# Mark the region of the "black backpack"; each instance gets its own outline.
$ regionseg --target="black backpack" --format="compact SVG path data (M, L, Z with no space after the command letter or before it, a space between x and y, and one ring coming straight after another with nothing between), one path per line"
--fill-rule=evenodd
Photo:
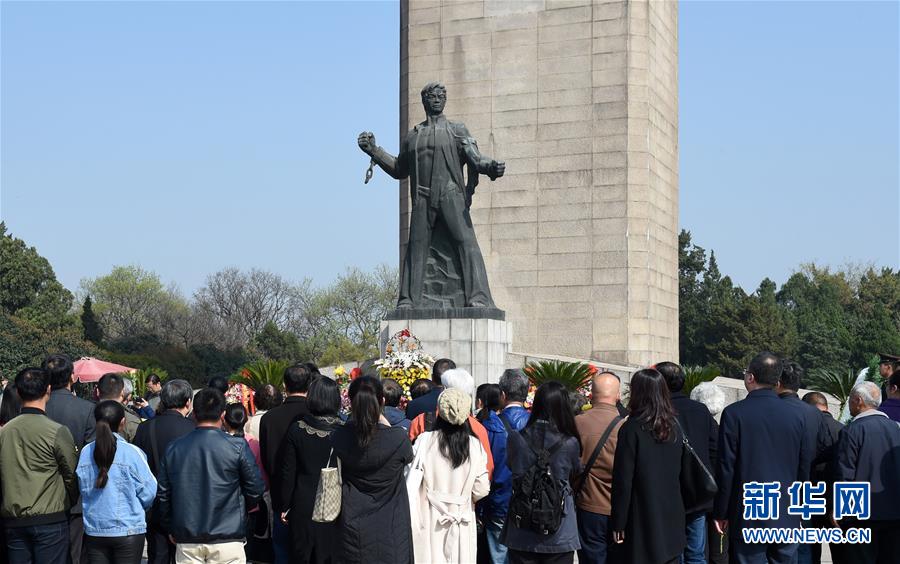
M543 535L554 534L560 527L564 509L565 498L569 487L566 481L557 479L551 474L550 460L563 444L562 438L549 449L535 450L529 443L529 447L536 454L537 460L526 472L523 476L514 479L509 509L509 516L516 527L530 530Z

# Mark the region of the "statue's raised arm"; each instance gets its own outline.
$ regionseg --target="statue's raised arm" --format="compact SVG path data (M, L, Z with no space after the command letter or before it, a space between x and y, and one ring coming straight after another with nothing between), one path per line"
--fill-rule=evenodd
M403 156L395 157L380 147L376 144L374 134L370 132L362 132L358 138L358 144L361 149L372 158L372 161L377 164L387 173L392 177L399 180L407 177L408 173L405 169L404 164L405 160Z

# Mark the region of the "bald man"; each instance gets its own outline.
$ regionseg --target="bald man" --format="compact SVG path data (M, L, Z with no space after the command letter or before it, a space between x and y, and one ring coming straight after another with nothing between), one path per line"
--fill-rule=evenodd
M623 421L616 407L620 394L620 380L614 373L600 372L594 376L592 383L592 408L575 419L581 439L582 461L585 471L576 483L576 500L579 534L582 547L578 554L580 563L605 564L607 560L607 546L613 544L609 528L609 517L611 510L612 471L618 431Z

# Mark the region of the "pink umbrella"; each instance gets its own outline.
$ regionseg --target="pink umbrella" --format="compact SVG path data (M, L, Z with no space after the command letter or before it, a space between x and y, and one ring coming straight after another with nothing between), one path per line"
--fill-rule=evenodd
M104 374L111 373L130 373L135 371L135 369L121 365L89 357L83 357L74 363L74 373L78 380L83 383L90 382L97 382Z

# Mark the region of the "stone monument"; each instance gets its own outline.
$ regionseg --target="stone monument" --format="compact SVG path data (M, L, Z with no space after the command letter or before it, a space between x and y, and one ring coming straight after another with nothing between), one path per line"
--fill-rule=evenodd
M487 381L491 374L502 372L510 344L510 336L504 312L496 308L492 299L484 262L477 240L469 210L481 175L487 175L492 181L504 175L505 164L482 155L475 141L464 124L448 120L443 114L447 98L446 86L438 82L429 82L421 91L421 100L427 119L408 132L401 142L397 157L377 145L372 132L362 132L358 138L358 145L371 159L367 183L376 164L395 179L408 179L412 209L405 257L402 261L397 308L388 315L382 327L381 350L393 333L407 329L419 338L427 351L435 357L452 357L460 367L468 368L479 382Z
M514 337L512 349L519 353L556 355L637 366L678 356L678 194L677 3L673 1L629 0L400 0L400 130L402 135L420 121L420 86L430 80L442 80L449 93L447 112L464 123L487 154L504 156L509 171L471 202L471 219L481 248L493 300L506 312ZM432 249L424 284L426 296L444 296L440 284L459 284L444 250ZM409 256L405 243L413 237L416 205L408 180L400 184L400 257ZM456 297L451 304L438 299L442 307L459 305ZM456 334L452 323L446 334Z

